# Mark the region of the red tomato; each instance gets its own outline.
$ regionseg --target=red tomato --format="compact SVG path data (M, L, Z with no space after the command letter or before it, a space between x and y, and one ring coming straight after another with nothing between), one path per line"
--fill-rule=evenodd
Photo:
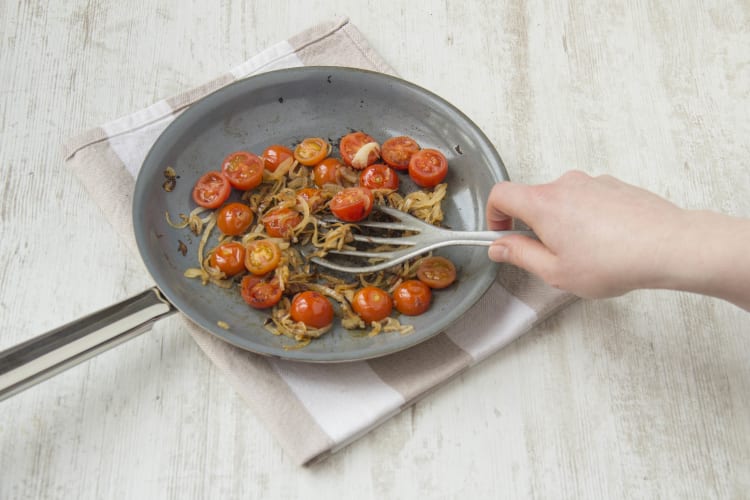
M217 217L217 225L221 232L227 235L237 236L245 232L253 222L254 216L249 206L238 202L228 204L221 208Z
M445 179L448 169L447 161L444 155L439 151L432 149L423 149L413 155L409 163L408 170L410 176L415 183L421 187L433 187L440 183Z
M261 276L266 274L276 269L280 261L281 255L281 251L278 245L272 241L268 240L254 240L249 243L245 249L244 267L254 275Z
M399 183L399 178L397 173L391 168L384 164L373 164L364 169L360 174L359 181L359 185L371 189L390 189L394 190L398 189Z
M263 160L257 156L251 153L243 151L238 151L231 154L225 158L222 164L222 170L225 175L233 187L240 190L250 190L258 186L262 181L264 166Z
M257 309L264 309L272 307L278 303L282 296L282 290L277 279L266 281L252 275L248 275L243 277L241 284L241 296L249 305Z
M352 302L352 306L355 312L367 323L383 320L389 316L392 312L393 302L389 294L385 291L377 287L371 286L367 286L357 291L354 296Z
M350 187L340 191L331 199L329 207L335 216L339 219L346 222L356 222L365 218L371 213L374 202L374 195L369 189L362 187Z
M314 188L304 188L297 191L296 196L305 200L311 212L315 212L319 209L322 208L325 203L322 192L321 190Z
M301 322L309 327L316 328L322 328L331 324L334 317L334 311L330 301L318 292L308 290L297 294L292 300L290 312L292 319L297 322Z
M398 136L386 140L382 145L381 155L386 164L399 170L408 170L409 162L413 154L419 151L420 147L415 140L407 136Z
M273 173L277 169L279 165L289 158L293 157L294 153L288 148L282 145L275 144L270 146L264 150L262 157L263 157L265 169Z
M354 164L354 160L357 153L360 149L367 144L376 142L372 137L362 132L353 132L342 137L339 147L342 158L346 164L358 169L362 169L376 162L379 157L379 153L377 149L369 152L366 159L363 163Z
M195 184L192 195L195 202L199 205L206 208L213 209L217 208L227 200L231 192L231 186L230 182L225 175L220 172L214 171L209 171L200 178Z
M321 138L305 138L295 149L294 156L297 161L303 165L308 166L313 166L319 163L329 155L331 150L330 144L325 140Z
M337 158L330 157L325 159L314 167L313 174L315 183L318 187L322 187L326 184L340 184L340 175L339 170L343 163Z
M281 207L269 211L263 215L262 220L267 234L272 237L287 238L291 237L292 231L302 220L302 215L298 212L289 208Z
M211 267L219 269L228 276L233 276L244 270L245 248L238 242L228 242L222 244L215 248L210 258L210 263Z
M394 291L393 296L394 304L397 310L403 314L412 316L419 315L427 311L430 305L432 293L430 288L422 282L417 280L407 280L398 285Z
M449 259L439 256L434 256L423 259L418 268L417 273L418 279L433 289L441 289L449 286L456 280L456 269L454 265Z

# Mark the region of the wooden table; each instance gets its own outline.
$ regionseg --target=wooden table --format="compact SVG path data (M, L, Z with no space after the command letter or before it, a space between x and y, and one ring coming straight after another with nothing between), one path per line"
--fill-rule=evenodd
M71 173L63 167L59 145L65 138L212 78L262 49L320 21L347 15L402 76L433 90L463 109L492 138L515 180L534 184L554 179L569 168L608 173L657 192L686 207L709 207L742 216L750 215L750 10L748 2L662 2L607 5L601 1L541 2L476 0L444 3L387 1L360 3L342 0L245 2L116 2L72 0L65 2L0 2L0 218L2 222L0 284L0 348L4 348L142 290L148 283L140 261L123 244ZM2 403L0 414L0 498L469 498L746 497L750 490L750 315L722 301L681 293L644 290L617 299L574 304L499 353L323 463L307 469L295 466L173 318L160 322L152 332Z

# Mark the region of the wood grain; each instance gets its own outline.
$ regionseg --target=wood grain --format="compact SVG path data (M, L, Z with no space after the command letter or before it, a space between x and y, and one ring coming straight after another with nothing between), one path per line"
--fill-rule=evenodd
M63 168L59 146L65 138L212 78L266 47L322 20L348 15L381 54L404 77L433 90L463 109L493 139L514 180L545 183L570 168L614 175L667 196L680 205L750 216L750 6L746 1L708 2L491 1L435 2L313 0L308 2L198 1L44 1L0 2L0 256L0 350L141 290L149 283L138 258L126 249L72 175ZM574 304L482 364L323 463L306 470L295 466L180 328L177 319L165 320L149 333L3 403L0 418L0 498L340 498L446 498L529 497L744 498L750 490L750 326L748 314L717 300L682 293L643 291L612 300Z

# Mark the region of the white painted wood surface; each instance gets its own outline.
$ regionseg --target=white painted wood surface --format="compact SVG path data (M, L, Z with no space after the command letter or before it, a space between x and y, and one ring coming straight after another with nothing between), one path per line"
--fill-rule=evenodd
M24 1L0 1L0 257L0 350L142 290L149 283L138 259L124 247L73 176L63 168L59 146L64 138L211 78L266 47L320 21L347 15L402 76L437 92L464 110L493 140L516 181L545 182L572 168L614 175L667 196L682 206L711 208L750 217L750 5L742 0L719 2L622 2L579 1L353 2L344 0L243 2L159 1ZM576 304L466 374L323 463L305 470L294 465L172 318L161 322L152 332L0 404L0 498L513 498L702 497L741 498L750 496L750 315L724 302L688 294L646 291L611 300Z

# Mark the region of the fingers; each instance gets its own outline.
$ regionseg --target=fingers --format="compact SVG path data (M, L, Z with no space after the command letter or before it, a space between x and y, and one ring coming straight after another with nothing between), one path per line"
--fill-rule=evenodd
M486 218L489 230L498 230L509 229L513 218L517 218L528 222L529 215L528 211L530 196L530 190L529 186L507 182L501 182L492 187L488 200L486 214Z
M488 255L491 260L498 262L506 262L526 270L541 277L545 280L552 276L552 272L557 261L557 257L545 246L540 241L521 235L512 235L498 239L489 247Z

